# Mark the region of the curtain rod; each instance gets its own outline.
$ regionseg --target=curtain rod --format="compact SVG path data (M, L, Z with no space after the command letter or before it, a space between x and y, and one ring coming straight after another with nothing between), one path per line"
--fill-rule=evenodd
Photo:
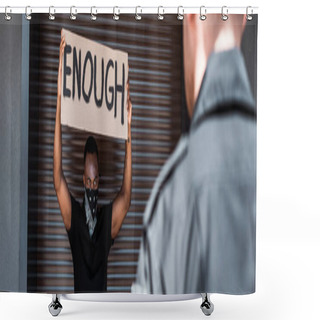
M258 13L258 7L249 6L245 7L227 7L229 6L211 7L202 6L196 7L185 7L181 6L177 7L165 7L161 6L155 7L138 6L134 7L126 7L118 6L108 7L94 6L90 7L74 6L69 7L53 6L48 7L30 6L23 7L19 6L0 6L0 13L3 13L7 15L14 14L25 14L29 16L33 14L44 13L53 14L68 14L72 15L81 14L89 14L93 15L106 14L114 14L118 15L123 14L132 14L136 15L151 14L159 15L174 14L180 15L187 14L198 14L202 15L209 14L220 14L224 15L231 14L245 14L249 15Z

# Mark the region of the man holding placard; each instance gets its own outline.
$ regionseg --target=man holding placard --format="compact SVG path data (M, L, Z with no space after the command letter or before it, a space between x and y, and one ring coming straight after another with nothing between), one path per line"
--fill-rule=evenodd
M84 62L81 59L81 49L84 55L83 47L86 39L62 30L61 35L57 96L57 104L54 143L54 184L64 225L67 231L72 253L74 269L74 292L101 292L106 290L106 282L107 260L110 248L119 231L130 206L132 173L131 162L131 121L132 107L129 95L129 85L127 80L127 55L120 59L120 64L113 55L112 63L106 62L109 67L104 78L104 58L100 59L101 63L101 73L100 84L93 76L97 69L96 59L106 54L105 49L115 55L123 53L95 43L95 47L90 43L91 52L87 51ZM85 189L84 198L82 205L76 201L69 191L62 169L61 132L61 123L71 126L93 132L127 139L125 143L125 162L122 186L118 194L110 204L98 208L97 204L98 196L99 178L98 149L94 138L90 136L87 140L84 151L84 163L83 184ZM110 105L113 100L113 108L116 110L118 90L122 96L118 99L121 103L120 112L113 112L110 121L96 111L101 110L110 112ZM109 105L103 110L104 106L97 105L97 86L106 89L105 97ZM73 90L78 90L75 95L67 89L70 83L69 74L78 83L78 89L72 84ZM73 61L68 67L67 55L72 53L73 46ZM121 66L122 79L118 80L117 65ZM113 79L115 84L113 93L107 82L111 83ZM114 78L110 77L107 73L114 68ZM111 132L101 131L104 127L111 128ZM125 100L127 105L127 113L123 111ZM94 101L96 105L90 106L90 101ZM80 46L82 49L76 48L75 44ZM78 108L76 113L73 108ZM112 93L112 99L108 94ZM108 121L107 127L104 121ZM100 120L95 122L95 118ZM99 109L90 109L90 107Z

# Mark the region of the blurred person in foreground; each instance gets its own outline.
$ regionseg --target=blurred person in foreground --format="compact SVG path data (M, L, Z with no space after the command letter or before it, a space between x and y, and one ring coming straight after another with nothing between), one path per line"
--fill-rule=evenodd
M221 15L207 15L206 21L201 21L198 15L185 15L183 23L183 43L185 88L188 113L191 120L189 132L181 137L173 153L162 169L155 183L144 214L144 230L140 249L136 280L132 286L132 292L139 293L168 294L177 294L211 292L231 294L246 294L255 292L256 182L256 110L243 57L240 49L241 41L246 22L245 15L229 15L228 21L221 21Z

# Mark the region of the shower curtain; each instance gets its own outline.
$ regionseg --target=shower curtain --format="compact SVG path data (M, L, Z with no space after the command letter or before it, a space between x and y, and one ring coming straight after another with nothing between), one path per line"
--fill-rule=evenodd
M62 293L85 292L126 292L156 294L218 293L233 294L246 294L255 292L256 193L257 15L229 14L226 19L219 14L209 14L202 20L198 14L187 14L181 19L169 14L162 21L155 15L143 15L141 21L126 13L118 16L107 14L99 15L95 21L87 14L77 14L75 20L64 14L56 14L53 19L48 19L48 14L32 14L31 21L19 14L13 15L10 21L0 14L1 63L0 154L0 199L0 291Z

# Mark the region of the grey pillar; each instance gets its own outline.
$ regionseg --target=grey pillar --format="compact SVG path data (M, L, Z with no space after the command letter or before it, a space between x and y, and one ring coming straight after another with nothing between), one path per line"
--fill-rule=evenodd
M27 288L27 244L28 188L28 122L29 112L28 107L29 93L29 22L25 20L24 15L13 15L12 21L5 21L3 13L0 17L0 147L0 264L0 291L10 291L25 292Z

